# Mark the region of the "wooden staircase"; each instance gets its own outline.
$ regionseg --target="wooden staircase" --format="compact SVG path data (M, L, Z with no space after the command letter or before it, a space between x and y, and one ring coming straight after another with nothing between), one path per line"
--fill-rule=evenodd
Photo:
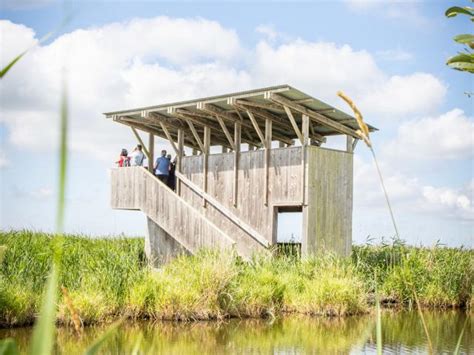
M242 222L231 212L210 196L201 190L184 176L178 173L176 178L214 208L218 209L221 215L212 217L206 216L159 180L147 170L141 167L116 168L111 170L111 184L112 188L111 199L112 208L126 210L140 210L190 253L194 254L201 249L213 249L224 250L235 249L241 257L248 258L257 250L267 251L270 245L268 241L249 226ZM218 228L212 218L222 218L228 220L232 228L226 232Z

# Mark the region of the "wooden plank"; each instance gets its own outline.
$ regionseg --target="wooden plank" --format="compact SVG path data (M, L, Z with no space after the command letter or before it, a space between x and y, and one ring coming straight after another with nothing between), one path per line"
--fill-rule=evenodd
M307 182L308 177L307 170L307 147L309 143L309 117L306 115L302 115L302 133L303 137L302 144L302 157L301 161L302 167L302 203L304 206L307 202L307 190L308 180Z
M153 134L151 133L149 134L148 147L149 156L148 161L148 169L153 175L154 173L154 144L155 138Z
M195 128L193 122L189 119L187 117L186 121L197 143L201 150L202 151L204 151L204 146L200 138L198 133ZM193 153L194 155L194 151L193 149Z
M215 117L217 120L229 143L233 150L235 150L234 142L232 137L230 133L227 128L227 127L222 119L219 115L215 115ZM237 122L236 120L235 122Z
M353 152L354 138L350 136L347 135L346 138L346 151L350 153L352 153Z
M149 152L146 146L143 142L137 131L134 127L131 127L131 129L139 143L142 147L143 151L147 158L148 159L150 159L149 154Z
M181 198L142 167L131 167L126 169L113 169L111 173L111 181L113 189L112 204L115 208L126 209L137 209L142 211L154 222L188 251L194 253L203 248L211 248L221 250L232 250L236 245L235 241L206 218L187 202ZM238 248L239 254L247 258L250 254L242 254L243 248Z
M178 129L178 146L177 161L177 165L175 169L175 171L176 171L180 173L182 172L182 161L184 154L184 132L182 129ZM177 182L176 191L179 196L181 192L181 182L178 180Z
M290 109L286 106L283 106L284 109L296 134L302 145L303 145L303 136L292 113Z
M272 120L267 118L265 122L265 155L264 168L265 172L264 189L264 203L267 207L269 198L269 177L270 157L272 137Z
M159 122L161 127L174 151L177 156L179 155L179 150L174 141L168 129L163 122ZM178 138L179 140L179 137Z
M248 109L247 111L247 115L248 115L255 130L260 140L262 145L265 146L265 138L259 127L257 122L253 114Z
M239 165L241 146L241 122L235 122L234 125L234 165L233 169L234 173L233 182L233 203L234 207L237 207L238 199L238 177Z
M279 116L275 114L260 108L250 107L243 105L236 104L232 104L237 110L241 110L246 112L249 111L256 117L260 117L264 120L270 118L273 122L273 137L278 140L285 141L283 142L288 143L292 140L288 135L289 129L292 128L288 124L286 120ZM321 135L317 135L319 138L324 139ZM243 122L246 123L246 121Z
M196 193L199 195L215 208L223 215L244 231L250 236L257 241L262 245L266 247L270 246L269 242L250 226L243 221L237 217L218 201L214 198L200 189L198 186L193 183L183 175L177 172L177 175L181 181L189 187Z
M203 162L203 191L207 193L208 181L208 170L209 166L208 162L210 150L211 140L211 129L207 126L205 127L204 128L204 143L203 158L202 156ZM206 201L207 200L203 199L203 206L206 207Z
M356 151L355 150L355 148L359 140L360 139L354 139L352 146L352 152Z
M249 128L254 128L255 130L255 125L248 123L248 121L241 119L241 115L238 116L238 118L233 115L228 111L226 111L214 105L205 104L200 102L197 106L198 109L207 112L213 116L211 117L215 117L215 115L219 115L220 117L233 123L236 121L240 121L242 123L242 127ZM286 136L279 134L274 133L275 138L289 143L290 139ZM254 141L250 143L256 144ZM236 106L237 110L240 107ZM245 111L248 113L248 110Z
M278 94L270 93L269 98L272 101L292 109L296 111L309 116L313 120L319 123L329 127L343 134L349 135L355 138L360 138L356 131L346 126L323 115L319 113L305 107L299 104L297 104L286 98Z

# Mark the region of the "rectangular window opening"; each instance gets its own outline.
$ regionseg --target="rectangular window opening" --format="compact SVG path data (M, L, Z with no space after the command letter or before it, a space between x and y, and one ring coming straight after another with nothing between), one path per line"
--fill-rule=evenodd
M276 227L275 225L276 231L275 235L276 237L277 252L279 255L294 256L300 256L301 252L303 216L301 206L280 206L275 209Z

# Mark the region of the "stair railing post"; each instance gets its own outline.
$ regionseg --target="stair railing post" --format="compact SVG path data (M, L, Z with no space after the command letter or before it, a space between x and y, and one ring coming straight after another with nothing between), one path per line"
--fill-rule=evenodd
M176 170L180 173L182 173L182 160L184 153L184 130L180 129L178 129L178 148L177 163ZM181 182L178 178L177 182L176 191L178 195L181 195Z

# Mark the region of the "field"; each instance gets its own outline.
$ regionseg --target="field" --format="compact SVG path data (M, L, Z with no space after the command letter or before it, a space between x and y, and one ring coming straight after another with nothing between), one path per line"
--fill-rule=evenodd
M136 238L117 238L97 239L81 236L68 236L62 237L27 231L0 232L2 267L0 273L0 325L4 327L32 324L37 314L46 278L58 243L62 244L60 259L60 284L65 289L59 296L57 323L69 324L75 316L85 324L104 323L118 318L145 319L194 320L220 319L232 317L275 317L287 313L327 316L342 316L367 313L373 311L375 291L379 294L384 306L403 308L416 307L415 295L421 307L438 308L470 308L472 304L474 265L474 250L438 247L430 248L414 248L398 243L381 246L355 246L351 258L344 259L329 255L300 260L294 257L270 257L257 254L250 262L241 261L236 255L204 251L193 257L178 258L160 270L148 268L143 251L143 240Z

